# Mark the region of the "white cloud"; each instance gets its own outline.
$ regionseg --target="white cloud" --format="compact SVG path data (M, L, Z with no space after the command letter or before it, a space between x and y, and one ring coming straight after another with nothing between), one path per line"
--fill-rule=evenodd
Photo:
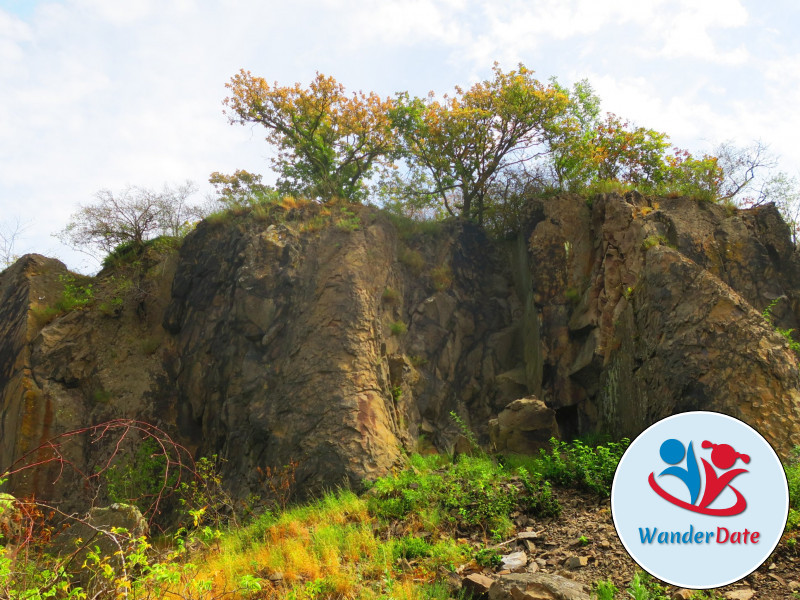
M0 77L19 76L24 75L24 65L21 64L24 57L23 45L33 39L33 35L29 25L0 9Z
M367 42L379 40L382 44L408 46L422 42L426 43L439 42L450 45L458 43L463 31L458 21L452 18L452 12L463 8L463 3L439 2L432 0L373 0L355 5L344 2L339 4L340 14L350 13L349 28L353 35L349 39L350 44L360 46Z
M712 34L712 30L720 28L742 28L747 22L747 12L738 2L729 2L725 0L718 0L714 2L693 3L686 7L684 11L673 15L661 28L663 44L659 54L668 58L682 58L686 57L723 64L740 64L748 60L749 54L743 43L730 50L720 49Z

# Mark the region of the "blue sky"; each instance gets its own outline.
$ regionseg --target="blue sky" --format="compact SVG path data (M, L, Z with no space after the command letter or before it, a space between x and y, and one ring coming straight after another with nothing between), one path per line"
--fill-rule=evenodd
M489 76L494 60L507 70L521 61L543 79L555 75L565 84L587 77L603 100L603 107L641 125L668 132L674 144L702 153L728 139L743 145L760 138L782 157L781 168L796 176L800 170L800 39L800 4L793 0L758 2L751 0L503 0L298 0L290 1L99 0L0 0L0 226L18 218L28 226L16 249L58 256L74 269L95 271L98 262L61 246L51 234L63 228L80 203L89 203L100 188L120 190L129 184L155 187L192 180L202 187L197 199L208 192L208 174L242 168L268 175L270 150L258 128L231 127L222 113L225 83L242 67L279 84L308 83L317 70L335 77L350 89L374 90L385 96L404 89L421 96L433 89L440 94Z

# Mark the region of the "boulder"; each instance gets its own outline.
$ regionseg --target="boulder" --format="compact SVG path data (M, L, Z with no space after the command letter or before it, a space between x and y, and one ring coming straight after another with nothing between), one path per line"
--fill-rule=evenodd
M528 557L524 551L518 551L502 556L501 569L513 572L520 572L524 570L528 562Z
M506 406L499 414L497 418L490 421L489 430L491 440L498 452L507 452L519 454L536 454L540 448L549 448L549 440L554 437L558 438L559 434L555 411L547 407L545 403L532 396L515 400Z
M148 534L148 524L137 507L127 504L115 503L108 507L100 507L92 508L84 518L77 520L67 529L54 539L55 548L58 554L69 554L78 550L79 565L85 557L87 548L98 547L100 556L112 556L122 548L126 548L137 539ZM126 532L118 532L122 528Z
M4 493L0 493L0 544L4 544L13 543L21 532L22 522L21 524L22 514L16 503L16 498L10 494Z
M461 583L464 598L469 598L484 599L488 597L489 590L494 582L494 580L480 573L473 573L464 578Z
M489 600L591 600L588 587L580 583L560 576L540 573L526 573L501 575L489 589Z

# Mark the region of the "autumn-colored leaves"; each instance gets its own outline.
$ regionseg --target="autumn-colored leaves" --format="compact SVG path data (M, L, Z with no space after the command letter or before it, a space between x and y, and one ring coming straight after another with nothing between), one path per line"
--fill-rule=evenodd
M225 100L230 123L260 122L267 130L267 139L278 148L279 154L273 161L281 178L278 185L288 192L323 198L340 197L356 200L362 199L365 191L361 183L371 176L374 167L388 160L395 152L395 137L390 115L395 103L371 93L346 94L343 86L330 77L318 74L307 89L297 84L291 87L270 86L264 79L242 70L227 85L232 95Z
M667 155L667 135L635 126L611 114L600 117L599 100L587 82L579 82L570 91L553 80L542 84L524 65L505 73L495 64L492 78L438 100L432 93L424 100L401 92L393 98L380 98L376 93L347 93L333 78L318 74L308 87L271 85L243 69L226 84L232 94L223 101L231 124L261 123L266 129L266 139L279 150L272 162L279 176L278 191L326 200L335 197L360 201L368 197L367 181L374 181L378 169L382 174L379 192L393 191L394 195L418 207L435 206L481 223L495 191L505 179L529 172L547 186L565 189L581 189L597 180L614 180L626 183L658 184L671 178L684 184L711 185L717 175L713 158L694 159L688 154Z

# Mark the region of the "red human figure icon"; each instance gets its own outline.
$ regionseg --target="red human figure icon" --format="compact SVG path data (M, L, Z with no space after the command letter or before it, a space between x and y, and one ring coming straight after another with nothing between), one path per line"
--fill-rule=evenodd
M740 468L728 471L718 476L715 470L705 459L701 459L705 472L705 491L699 506L704 508L711 504L736 476L749 471ZM702 442L702 449L713 448L711 455L712 464L720 469L730 469L739 458L747 465L750 461L750 457L746 454L736 452L733 447L727 444L714 444L707 440ZM738 514L746 508L746 501L737 489L730 486L731 490L736 494L737 502L731 509L736 511L729 514Z

